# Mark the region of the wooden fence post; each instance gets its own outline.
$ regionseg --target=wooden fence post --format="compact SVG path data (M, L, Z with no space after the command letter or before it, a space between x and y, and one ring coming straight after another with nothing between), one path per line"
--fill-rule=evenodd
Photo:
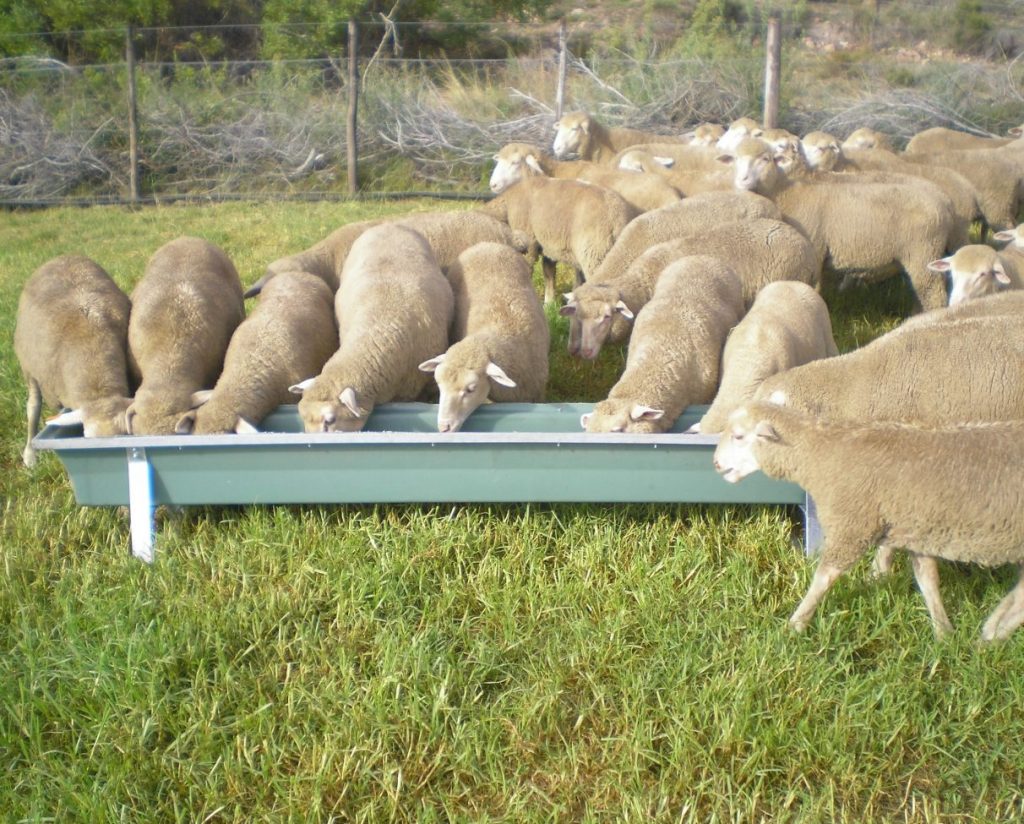
M781 65L781 38L780 34L781 22L778 15L772 15L768 21L766 41L766 58L763 127L767 129L776 128L778 120Z
M349 91L346 138L347 160L347 172L349 193L355 195L358 191L359 185L358 180L357 121L358 91L358 71L357 48L358 44L357 25L355 19L349 19L348 24L348 83Z
M559 47L558 70L556 97L556 109L555 116L556 120L560 120L564 111L565 91L567 68L567 46L566 23L563 17L560 22L559 31Z
M129 175L129 201L136 204L140 198L140 186L138 176L139 163L138 156L137 90L135 72L135 59L133 43L134 27L129 25L126 31L126 51L128 99Z

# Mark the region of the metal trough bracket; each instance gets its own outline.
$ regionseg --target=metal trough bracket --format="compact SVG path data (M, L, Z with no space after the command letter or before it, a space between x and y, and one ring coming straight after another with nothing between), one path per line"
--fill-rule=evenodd
M816 505L810 494L805 494L805 504L801 508L804 518L804 547L805 555L810 556L817 552L823 540L823 533L817 516Z
M155 532L153 495L152 468L147 458L145 449L141 447L132 447L127 450L127 459L129 498L129 508L132 555L148 563L154 563L154 538Z

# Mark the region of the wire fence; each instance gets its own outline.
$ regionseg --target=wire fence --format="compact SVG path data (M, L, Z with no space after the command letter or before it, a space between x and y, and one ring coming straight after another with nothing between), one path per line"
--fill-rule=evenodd
M510 140L550 146L559 82L558 30L535 36L523 54L454 59L395 56L379 28L367 26L360 36L372 47L358 59L355 85L347 70L348 45L339 41L336 56L215 60L182 52L174 60L149 47L132 69L129 59L78 66L45 57L21 56L0 60L0 203L8 205L255 198L340 198L350 196L348 176L352 147L345 131L352 93L358 91L357 146L360 195L377 196L427 192L484 196L493 153ZM1024 121L1024 59L976 59L915 53L913 49L883 53L835 47L825 50L806 46L814 32L794 21L783 61L781 126L798 133L824 128L842 136L860 125L881 128L900 140L927 126L946 125L982 133L999 133ZM603 122L672 135L702 121L724 122L761 112L764 78L763 44L753 37L726 57L590 48L570 28L565 47L567 110L586 109ZM263 27L215 27L218 35L238 41L267 37ZM132 39L160 40L161 30L141 30ZM509 34L486 24L496 41Z

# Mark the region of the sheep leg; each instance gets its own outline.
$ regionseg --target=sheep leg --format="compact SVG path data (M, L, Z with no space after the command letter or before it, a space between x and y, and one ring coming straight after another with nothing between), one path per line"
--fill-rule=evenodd
M554 303L555 298L556 272L556 265L555 261L543 255L541 258L542 271L544 280L544 304Z
M878 548L872 564L872 573L874 577L879 578L886 576L891 573L894 556L896 551L895 547L884 545L880 545Z
M41 391L38 382L30 377L27 382L28 386L28 394L26 404L27 428L27 441L22 455L24 466L31 468L36 464L37 457L36 452L32 444L32 440L38 431L42 405Z
M934 557L910 553L914 575L929 612L936 638L941 638L953 631L953 627L946 614L939 589L939 574L938 565Z
M824 596L834 583L845 571L848 565L843 566L823 559L816 569L808 591L788 621L792 629L798 632L803 631L808 625L811 617Z
M1019 565L1020 576L1016 585L999 604L984 624L982 631L982 640L986 642L1005 639L1019 626L1024 622L1024 564Z
M914 312L927 311L944 307L949 303L945 279L927 270L927 262L942 256L943 252L941 249L937 254L920 262L903 264L914 293Z

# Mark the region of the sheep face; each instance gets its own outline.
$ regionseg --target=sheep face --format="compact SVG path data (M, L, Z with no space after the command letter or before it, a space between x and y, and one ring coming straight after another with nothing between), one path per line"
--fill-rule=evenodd
M422 363L419 367L422 371L433 372L440 391L438 407L438 432L458 432L469 416L482 405L489 402L490 381L512 388L516 385L499 366L484 357L475 367L456 360L449 351L448 356L442 355Z
M947 276L950 284L949 295L949 307L954 305L991 294L1010 285L1011 281L995 251L986 245L972 244L961 248L954 255L933 261L927 265L930 271Z
M303 390L305 382L290 388L290 391L303 393L297 408L306 433L328 432L351 432L360 431L365 426L370 410L362 407L354 389L346 386L335 398L330 396L328 387L312 385Z
M723 152L734 152L742 141L749 138L758 138L764 133L761 128L752 118L739 118L733 122L715 144L716 148Z
M994 239L1008 244L1018 250L1024 253L1024 224L1021 224L1012 229L997 232L993 235Z
M837 140L832 136L824 132L811 132L801 140L801 149L808 167L814 170L827 171L833 170L839 161L841 154L841 149Z
M528 149L516 144L510 144L494 155L495 166L490 177L489 186L492 192L499 194L510 186L526 177L544 174L535 154Z
M661 432L666 428L658 423L664 419L664 411L640 404L626 399L610 398L596 403L592 412L581 416L581 425L587 432L600 433L626 433L649 434Z
M718 160L724 164L733 166L733 177L734 187L740 190L762 193L773 190L783 173L776 163L771 149L761 140L749 139L741 142L734 153L719 156Z
M79 408L61 414L47 420L48 424L63 426L82 425L84 438L98 438L122 436L129 433L126 413L132 402L132 398L124 397L110 397L87 402Z
M562 117L555 125L556 133L553 144L553 153L557 159L566 159L576 156L584 156L589 145L590 118L583 113L573 113Z
M713 123L703 123L694 128L689 134L691 145L710 146L714 146L717 142L725 133L726 129L721 124Z
M869 128L859 128L849 135L848 137L842 144L842 149L881 149L891 151L892 147L887 136L880 132Z
M758 444L778 440L778 435L767 420L754 418L746 407L742 407L730 415L726 428L722 434L713 456L713 464L716 471L729 483L735 483L760 469L760 464L756 452Z
M621 292L614 286L602 284L582 284L571 293L566 294L567 304L560 309L560 315L569 317L572 328L569 349L570 354L589 360L596 358L611 332L613 322L618 315L632 321L634 316L621 297Z

